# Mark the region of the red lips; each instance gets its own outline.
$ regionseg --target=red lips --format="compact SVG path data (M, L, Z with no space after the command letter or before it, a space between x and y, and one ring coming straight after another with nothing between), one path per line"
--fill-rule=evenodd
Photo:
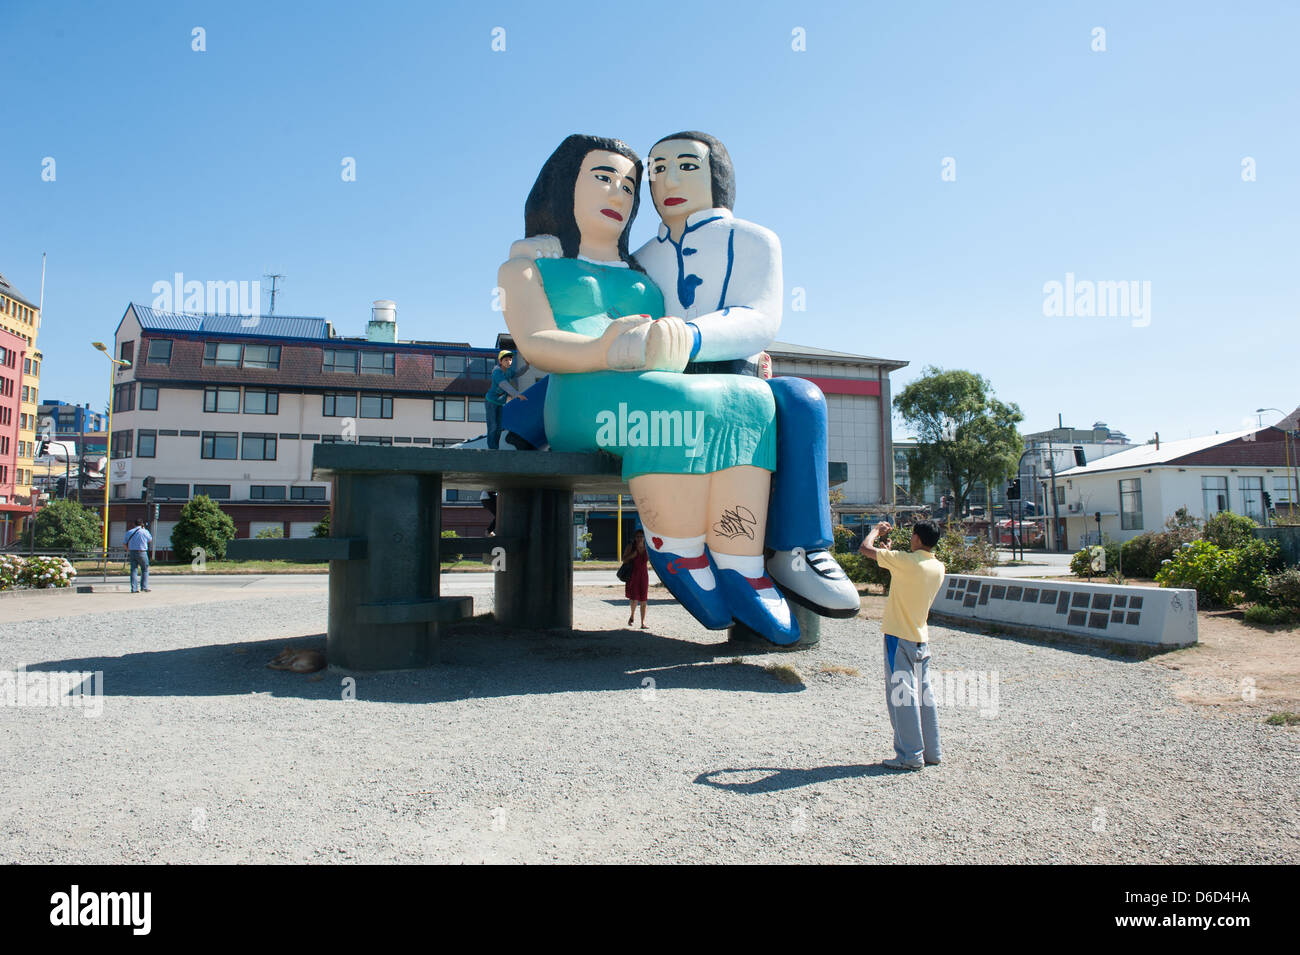
M606 216L617 221L622 222L624 217L616 211L608 208L605 208L600 211Z
M686 198L678 197L670 197L665 199L663 204L667 206L672 206L684 203Z

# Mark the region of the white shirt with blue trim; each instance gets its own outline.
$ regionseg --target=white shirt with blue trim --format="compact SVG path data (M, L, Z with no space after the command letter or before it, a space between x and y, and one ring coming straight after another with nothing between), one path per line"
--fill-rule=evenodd
M663 292L666 313L678 316L698 326L701 342L695 361L754 359L775 340L782 317L783 289L780 240L769 229L735 217L725 208L712 208L689 215L680 243L673 241L666 226L661 223L658 237L650 240L634 254L638 261Z

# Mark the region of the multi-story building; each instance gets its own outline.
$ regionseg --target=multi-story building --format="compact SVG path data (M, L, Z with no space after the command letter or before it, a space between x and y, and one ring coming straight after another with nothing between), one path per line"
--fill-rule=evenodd
M16 534L18 525L30 515L30 504L18 504L15 499L21 433L19 428L20 416L21 359L26 343L17 336L0 328L0 547L10 542Z
M355 441L361 444L431 446L456 444L482 433L486 417L483 396L488 388L496 350L455 342L398 342L395 308L391 302L377 302L365 337L340 337L324 318L212 316L168 313L133 304L128 307L115 334L114 354L132 365L115 369L110 472L110 542L121 542L127 521L143 516L143 479L154 477L158 544L165 548L182 505L200 493L218 501L234 521L239 538L277 530L286 537L307 537L328 510L329 484L311 479L312 447L319 442Z
M16 337L22 343L15 348L12 343L6 347L17 352L15 368L7 371L14 379L12 384L18 399L16 444L17 450L11 503L30 504L32 489L32 467L38 423L38 398L41 354L36 346L41 317L39 308L14 288L4 276L0 274L0 330Z

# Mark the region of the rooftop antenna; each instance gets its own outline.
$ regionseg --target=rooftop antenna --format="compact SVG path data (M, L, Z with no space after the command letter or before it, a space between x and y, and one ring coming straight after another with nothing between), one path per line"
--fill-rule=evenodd
M277 284L277 280L284 278L284 274L264 274L264 278L271 279L270 300L268 315L274 315L275 301L278 289Z

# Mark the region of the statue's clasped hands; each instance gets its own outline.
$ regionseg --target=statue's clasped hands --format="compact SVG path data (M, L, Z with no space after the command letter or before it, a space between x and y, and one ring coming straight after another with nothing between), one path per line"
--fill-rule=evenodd
M692 335L681 318L670 315L657 320L643 314L615 319L600 337L606 348L606 361L610 370L682 372L687 364L692 343Z
M694 338L684 320L674 315L656 319L643 314L627 316L614 320L600 337L606 348L607 367L613 370L683 372L689 359ZM510 251L511 258L562 258L564 253L559 239L553 236L539 235L513 242Z

